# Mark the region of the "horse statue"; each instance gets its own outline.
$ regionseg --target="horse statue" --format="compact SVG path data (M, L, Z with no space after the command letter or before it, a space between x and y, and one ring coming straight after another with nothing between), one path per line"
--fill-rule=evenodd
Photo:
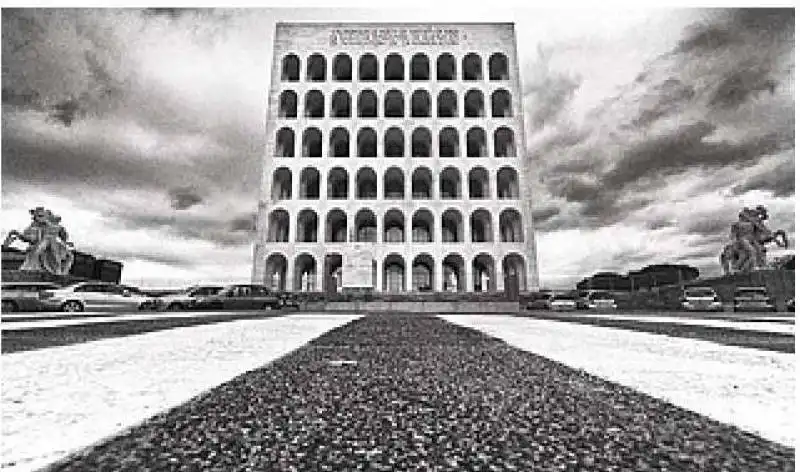
M764 222L768 219L768 213L765 207L759 205L755 209L745 208L739 213L739 220L731 226L731 241L723 249L719 260L725 275L735 272L748 272L765 268L767 264L766 256L768 244L773 242L781 248L788 248L790 242L784 230L770 231Z
M44 271L56 275L63 275L68 274L74 261L73 246L68 240L68 235L65 228L60 224L61 218L43 207L38 207L29 211L32 218L31 224L21 232L14 230L10 231L2 246L7 247L17 239L28 244L25 260L19 270L24 271Z

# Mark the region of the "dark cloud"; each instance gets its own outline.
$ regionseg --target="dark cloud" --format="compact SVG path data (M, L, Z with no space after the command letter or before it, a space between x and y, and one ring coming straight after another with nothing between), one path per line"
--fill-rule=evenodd
M656 219L649 220L645 222L645 227L649 230L654 230L652 231L668 228L675 227L675 223L672 219L668 218L660 218Z
M543 208L535 209L532 213L533 218L537 225L545 222L560 214L561 210L558 206L550 206Z
M194 215L188 215L184 213L175 213L171 215L163 214L159 215L146 212L134 213L127 209L123 212L110 211L105 214L114 218L127 228L134 229L149 229L162 231L186 239L196 239L209 241L220 246L227 247L247 245L251 242L251 234L241 228L242 215L231 219L227 219L214 216Z
M753 190L762 190L771 192L776 197L788 197L795 194L795 165L793 157L792 158L780 161L777 165L763 170L751 176L742 183L733 187L732 192L735 195L740 195Z
M679 78L671 77L660 84L655 86L648 96L655 103L642 103L640 107L640 112L638 116L632 120L630 127L638 129L642 128L646 128L651 124L664 117L675 112L688 103L695 97L695 90L691 85L683 83Z
M731 108L738 107L746 102L752 95L762 91L768 91L774 95L778 82L769 76L770 70L764 67L756 66L748 69L733 71L731 74L724 78L713 93L709 102L710 107Z
M729 218L712 215L705 215L704 217L691 221L684 226L684 231L689 234L696 234L704 236L711 235L729 234L731 225L734 222Z
M784 136L770 134L738 143L726 141L711 141L707 139L715 130L715 126L705 121L701 121L680 127L669 134L650 138L633 144L602 178L602 183L613 188L619 188L635 182L644 177L648 177L654 180L662 179L666 175L680 174L694 167L705 168L722 167L732 165L740 166L754 163L761 157L792 147L793 143Z
M572 99L582 83L582 78L564 73L552 71L549 66L553 51L540 45L538 49L538 56L537 61L529 66L531 73L527 78L524 93L531 104L528 113L529 125L535 129L539 129L559 116Z
M256 220L257 216L254 212L249 214L240 216L235 218L230 221L230 231L235 232L254 232L256 229Z
M558 175L550 178L547 182L547 187L552 195L563 198L569 202L585 202L594 200L598 198L603 190L599 184L584 177L575 177L568 175Z
M191 187L178 187L180 188L175 188L169 191L170 205L173 209L180 210L184 210L192 207L204 201L203 198L199 193L198 189Z

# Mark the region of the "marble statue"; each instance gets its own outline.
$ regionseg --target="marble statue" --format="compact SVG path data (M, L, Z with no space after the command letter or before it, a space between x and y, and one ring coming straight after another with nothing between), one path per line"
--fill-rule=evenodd
M68 240L68 235L65 228L61 224L61 217L42 207L37 207L29 211L33 220L26 229L21 232L14 230L10 231L2 246L6 247L15 241L19 240L28 244L25 260L19 270L24 271L42 271L57 275L68 275L74 261L73 246Z
M487 292L489 288L489 276L486 272L482 272L480 277L481 281L481 291L483 292Z
M449 272L449 291L453 292L457 292L458 288L458 283L456 275L454 271Z
M731 226L730 241L723 249L720 259L724 275L732 273L745 272L767 268L767 245L773 242L780 247L787 248L789 244L785 231L779 230L773 232L767 227L765 222L768 218L767 208L760 205L752 209L743 207L738 216L738 221Z

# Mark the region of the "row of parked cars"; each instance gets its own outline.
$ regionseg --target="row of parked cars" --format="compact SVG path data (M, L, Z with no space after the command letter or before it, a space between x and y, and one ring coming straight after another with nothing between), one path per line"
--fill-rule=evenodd
M2 284L2 312L29 311L61 311L65 312L96 311L153 310L237 310L299 308L300 304L296 294L272 291L265 286L250 284L240 284L225 286L192 286L178 292L161 296L150 295L133 286L101 282L82 282L62 287L55 284L43 282L17 282Z
M571 311L580 310L616 310L618 306L617 301L611 292L590 290L576 293L564 293L542 292L535 294L532 299L527 302L526 308L532 310ZM733 311L745 311L749 312L760 311L777 311L777 305L765 287L737 287L734 292ZM697 286L686 288L682 294L679 309L686 311L724 311L725 307L721 298L712 287ZM791 312L795 310L793 297L786 302L786 309Z

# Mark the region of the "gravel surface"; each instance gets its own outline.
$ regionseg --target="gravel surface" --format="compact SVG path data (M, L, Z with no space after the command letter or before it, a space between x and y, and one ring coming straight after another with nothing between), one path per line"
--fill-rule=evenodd
M310 470L329 471L380 470L527 471L540 470L589 471L794 470L793 450L539 356L511 347L495 338L427 316L374 315L332 330L305 346L264 367L238 377L119 436L47 469L63 471L108 470Z
M777 333L758 331L748 331L739 329L710 326L689 325L684 323L657 322L628 319L613 319L592 317L566 313L560 314L549 312L522 313L520 316L546 320L561 321L597 326L627 329L670 336L705 340L727 345L753 348L778 352L795 353L795 338L793 334Z
M54 327L45 326L49 320L42 321L42 328L16 329L15 325L21 322L13 322L6 325L2 331L2 353L12 353L81 343L103 339L126 336L177 328L242 320L252 320L263 319L282 315L279 313L250 312L240 314L208 315L194 318L190 317L173 318L167 317L158 318L158 314L152 319L139 320L98 322L89 318L86 324L71 325ZM13 329L4 329L8 327Z

